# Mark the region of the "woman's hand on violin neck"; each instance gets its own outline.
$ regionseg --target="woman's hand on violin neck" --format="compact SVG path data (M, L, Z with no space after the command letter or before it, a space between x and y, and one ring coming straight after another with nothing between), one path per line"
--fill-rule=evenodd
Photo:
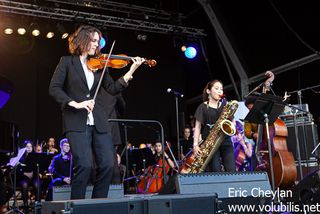
M133 62L128 73L131 72L132 72L131 75L132 75L139 66L145 62L145 59L140 57L134 57L130 59L133 61L131 62Z
M95 104L94 100L85 100L87 101L83 101L79 103L74 101L69 102L68 105L73 107L77 109L85 109L89 112L93 112L92 111L94 107L94 103Z

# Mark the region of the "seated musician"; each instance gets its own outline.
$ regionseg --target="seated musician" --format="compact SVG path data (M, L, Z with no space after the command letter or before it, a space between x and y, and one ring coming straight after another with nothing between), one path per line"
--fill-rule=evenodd
M156 142L154 146L155 154L155 159L158 164L159 161L162 157L162 143L160 142ZM170 168L174 168L174 163L170 157L166 152L164 152L165 158L165 159L167 163L170 167Z
M251 159L253 155L254 151L254 141L250 139L247 139L244 135L244 129L242 124L238 121L236 121L236 133L235 135L231 137L231 139L233 143L235 152L236 168L237 171L253 171L254 169L252 168Z
M52 154L58 154L58 149L55 148L55 138L51 137L50 137L45 145L43 149L43 153L44 152Z
M187 126L185 126L183 130L183 137L178 141L180 141L181 153L181 159L184 159L185 155L191 150L193 149L193 139L191 133L191 127Z
M72 163L71 158L72 158L70 150L70 145L68 141L68 139L64 138L60 141L60 145L61 153L53 157L53 158L48 170L52 174L52 178L53 178L49 186L48 193L46 197L47 202L52 200L52 195L53 187L56 186L70 185L71 183L71 176L72 170L71 165Z
M17 178L16 176L17 187L21 187L21 194L23 202L23 207L26 212L28 209L28 191L29 187L38 187L37 183L36 182L36 174L34 166L33 167L29 160L28 162L28 157L33 151L33 142L30 140L25 140L23 144L23 148L19 150L18 155L17 157L10 160L10 165L13 166L17 166ZM35 194L35 191L32 193ZM12 160L16 159L16 161ZM35 188L32 189L35 190Z
M70 145L67 138L63 138L60 142L61 153L55 156L54 157L49 167L49 171L52 173L53 179L50 185L51 186L71 185L71 167L70 165L71 163L71 158Z

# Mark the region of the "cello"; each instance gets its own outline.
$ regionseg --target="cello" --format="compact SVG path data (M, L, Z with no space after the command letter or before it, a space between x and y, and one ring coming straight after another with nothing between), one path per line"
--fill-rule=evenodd
M148 167L145 172L144 175L141 176L139 181L137 185L138 193L157 193L163 188L164 184L164 178L168 173L170 169L170 167L168 163L161 158L161 156L157 155L156 158L156 164L153 165ZM165 175L163 175L163 167L165 167Z
M285 123L281 119L277 118L273 124L274 125L269 126L269 137L271 145L272 160L273 166L274 176L274 180L275 188L279 188L284 189L291 187L294 183L297 177L297 170L295 164L294 158L292 152L288 151L286 140L288 135L288 131ZM260 145L260 151L264 165L268 173L269 177L271 176L271 166L269 157L268 153L268 139L266 127L264 127L262 140ZM263 87L263 93L266 93L270 88L271 83L274 79L274 75L271 71L267 71L266 74L269 77L266 81Z

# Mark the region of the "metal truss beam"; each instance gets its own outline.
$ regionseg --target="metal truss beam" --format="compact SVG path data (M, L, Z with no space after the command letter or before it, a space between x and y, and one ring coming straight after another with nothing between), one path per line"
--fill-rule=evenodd
M0 0L0 11L7 13L23 15L41 18L54 20L69 21L81 21L85 22L89 24L96 25L103 29L107 27L119 28L132 30L136 30L148 32L167 34L181 34L198 37L206 36L206 35L203 29L192 28L175 25L165 24L159 23L133 19L116 17L112 16L97 14L74 10L54 7L48 7L42 6L35 4L31 4L5 0Z
M92 0L88 1L82 0L45 0L48 2L57 3L62 5L66 5L81 6L87 8L92 8L105 11L109 11L123 14L129 17L133 14L135 15L140 14L138 15L143 15L145 19L149 19L151 18L159 20L164 20L168 21L174 19L172 18L184 19L185 17L182 13L178 13L170 12L163 10L162 10L130 4L127 4L118 2L101 0ZM179 23L179 20L175 20L178 21Z
M245 96L248 92L248 77L240 61L240 60L232 46L232 45L228 38L213 9L210 4L210 1L206 0L198 0L198 1L201 5L206 13L220 40L230 59L236 71L240 78L241 84L241 97ZM234 88L236 88L236 85L234 85Z

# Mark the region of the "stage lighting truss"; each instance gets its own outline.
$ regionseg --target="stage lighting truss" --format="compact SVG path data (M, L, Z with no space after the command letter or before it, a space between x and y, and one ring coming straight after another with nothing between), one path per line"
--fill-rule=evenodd
M28 16L48 19L66 21L84 21L89 24L94 25L102 29L109 27L126 29L157 33L168 34L181 34L193 36L200 37L207 36L203 29L194 28L177 25L166 24L153 22L149 21L139 20L104 15L100 14L96 14L68 9L54 7L48 7L35 4L31 4L14 1L0 0L0 11L3 12L14 14L24 15Z

